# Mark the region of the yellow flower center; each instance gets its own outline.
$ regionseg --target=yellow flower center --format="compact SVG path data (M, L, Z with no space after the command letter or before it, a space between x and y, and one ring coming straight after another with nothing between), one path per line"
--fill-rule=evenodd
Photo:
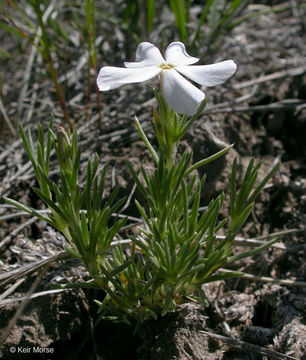
M168 70L174 68L174 65L166 63L162 63L158 66L163 70Z

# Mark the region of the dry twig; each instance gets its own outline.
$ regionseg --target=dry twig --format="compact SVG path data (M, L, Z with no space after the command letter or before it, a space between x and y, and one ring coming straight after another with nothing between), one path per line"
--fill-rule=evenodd
M256 79L254 79L247 81L238 83L234 85L233 84L233 89L238 90L251 86L269 81L280 79L286 77L290 77L302 75L306 72L306 66L302 66L297 68L282 70L284 71L278 71L274 73L268 75L262 76Z
M281 360L279 359L290 360L297 360L297 359L291 356L283 354L273 350L267 349L267 348L256 345L243 341L238 340L231 337L226 337L222 335L216 334L202 330L199 330L199 332L210 337L223 342L233 347L238 348L244 350L248 352L252 351L251 352L265 356L269 358L276 359Z

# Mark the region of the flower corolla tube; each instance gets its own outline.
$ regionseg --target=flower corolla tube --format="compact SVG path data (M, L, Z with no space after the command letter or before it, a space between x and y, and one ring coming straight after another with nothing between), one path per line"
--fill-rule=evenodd
M106 91L117 88L125 84L132 83L136 83L146 81L158 75L160 76L161 90L167 103L175 112L190 115L194 115L198 107L205 97L205 95L201 90L186 79L186 77L195 82L206 87L218 85L225 81L235 73L236 69L236 65L232 59L209 65L192 65L200 60L186 53L185 45L180 42L173 42L166 48L164 58L156 46L148 42L143 42L138 45L136 52L136 58L135 62L124 62L125 68L106 66L101 68L97 78L97 84L100 91Z

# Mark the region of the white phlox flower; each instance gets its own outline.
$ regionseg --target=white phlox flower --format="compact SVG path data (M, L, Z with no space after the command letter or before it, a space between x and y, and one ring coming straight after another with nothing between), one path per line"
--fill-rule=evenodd
M191 115L195 114L199 105L205 99L205 94L198 88L189 82L185 77L205 87L214 86L222 83L234 74L236 70L236 65L233 60L228 60L210 65L192 65L200 60L187 54L184 43L178 42L173 42L165 49L165 59L161 54L158 48L149 42L143 42L138 45L136 52L136 58L135 62L124 62L125 68L106 66L100 69L97 79L97 84L100 91L106 91L120 87L124 84L141 82L146 81L158 75L160 76L161 88L164 97L169 106L176 112Z

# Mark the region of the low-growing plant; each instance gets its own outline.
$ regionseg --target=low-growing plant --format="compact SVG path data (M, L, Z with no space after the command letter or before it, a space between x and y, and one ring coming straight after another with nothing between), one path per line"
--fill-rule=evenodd
M56 134L52 130L52 122L51 120L46 140L44 139L43 128L39 125L38 131L38 140L37 149L35 150L30 129L26 134L20 125L19 128L26 151L32 164L39 187L33 189L38 196L49 208L50 213L44 215L35 210L17 202L11 199L5 199L11 204L46 222L63 234L67 241L67 249L71 255L81 258L94 281L101 286L100 267L105 265L105 260L112 240L122 226L126 222L126 218L116 219L113 224L109 225L110 219L123 203L124 199L114 202L119 189L118 185L106 201L104 199L105 180L106 168L99 170L99 159L96 153L93 158L88 160L86 182L85 187L81 188L78 182L81 151L77 141L76 130L71 134L60 127ZM60 171L60 186L49 177L49 167L51 150L55 151Z
M180 75L181 73L193 80L209 86L220 84L234 74L236 66L232 59L217 64L193 66L197 59L188 55L183 44L177 41L169 45L163 57L154 45L146 42L138 46L135 62L125 64L127 68L105 67L101 69L97 81L98 86L101 91L117 88L123 84L144 81L158 74L161 84L161 91L153 89L158 105L153 111L152 127L158 143L157 150L150 142L136 117L136 126L140 136L152 157L153 171L147 172L143 166L138 175L129 162L127 166L143 198L143 202L135 200L142 222L136 235L130 235L127 247L119 240L113 241L127 219L117 214L125 200L115 200L118 190L114 189L107 199L103 197L106 170L99 171L99 160L96 154L92 160L88 160L86 185L82 189L78 181L81 153L75 130L72 134L61 129L55 135L51 123L46 140L39 126L37 150L35 150L30 132L25 134L21 126L20 131L28 155L32 163L39 187L34 190L49 208L50 214L44 215L12 199L4 199L9 203L47 222L62 233L67 240L67 249L71 255L80 258L84 263L92 279L89 283L77 285L104 289L105 297L96 301L103 316L138 322L164 315L176 309L178 305L191 301L201 301L205 307L208 303L202 284L242 275L240 272L223 270L227 265L266 249L278 239L273 239L252 250L240 253L234 252L234 240L253 208L255 199L280 165L275 165L262 180L257 179L261 162L250 161L238 190L237 187L236 158L233 163L229 191L229 211L226 217L220 217L226 195L222 193L210 201L203 212L200 207L201 194L206 176L201 179L197 178L197 169L219 158L231 150L233 144L200 161L193 163L192 153L186 150L181 156L177 151L181 140L205 106L205 94ZM52 148L56 154L60 171L60 182L51 181L49 174L49 165ZM221 231L225 235L222 239L216 235Z

